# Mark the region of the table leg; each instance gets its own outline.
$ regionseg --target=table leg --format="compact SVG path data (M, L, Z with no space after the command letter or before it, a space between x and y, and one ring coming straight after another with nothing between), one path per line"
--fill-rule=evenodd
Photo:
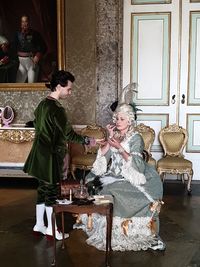
M112 231L112 227L113 211L113 206L111 205L110 204L109 211L106 215L107 226L106 233L106 267L109 267L110 266L109 263L111 247L111 241Z
M52 217L52 228L53 240L53 244L54 256L51 266L56 266L56 245L55 230L55 216L56 218L55 213L53 210Z
M62 243L62 249L66 248L65 247L64 238L64 230L65 232L64 227L64 212L61 213L62 229L62 238L63 236Z

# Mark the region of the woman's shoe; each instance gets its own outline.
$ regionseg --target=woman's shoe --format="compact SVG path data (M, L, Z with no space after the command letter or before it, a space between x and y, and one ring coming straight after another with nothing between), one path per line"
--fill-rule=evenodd
M159 236L158 238L158 240L154 245L153 243L150 247L150 249L154 250L165 251L166 247L166 245Z

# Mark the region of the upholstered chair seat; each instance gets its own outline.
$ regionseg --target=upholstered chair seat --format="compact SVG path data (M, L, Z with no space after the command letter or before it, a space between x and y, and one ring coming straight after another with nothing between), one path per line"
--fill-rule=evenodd
M76 168L81 168L82 170L84 165L86 169L87 169L91 168L96 156L95 154L84 154L84 156L82 155L75 155L75 156L71 158L71 165L76 165Z
M183 158L184 157L173 157L167 156L158 161L157 166L158 168L167 169L173 169L177 168L180 172L180 170L185 170L189 168L190 170L192 167L192 162L188 160Z
M182 182L185 182L185 176L186 174L188 182L187 185L188 194L192 193L191 192L191 182L193 174L193 171L192 162L184 158L183 151L183 150L186 145L188 139L188 135L187 131L183 128L175 124L162 128L159 134L159 139L163 148L164 152L164 157L157 161L157 169L163 181L164 181L165 178L167 173L170 174L178 175L180 174L182 178Z

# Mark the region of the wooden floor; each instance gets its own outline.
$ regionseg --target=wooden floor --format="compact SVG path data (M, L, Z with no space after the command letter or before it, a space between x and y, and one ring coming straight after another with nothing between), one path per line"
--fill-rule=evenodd
M192 190L192 196L188 197L183 184L180 182L171 182L167 181L164 185L164 203L160 218L160 235L167 245L165 252L154 252L150 250L139 252L112 252L111 259L111 267L196 267L200 267L200 184L193 183ZM51 266L53 252L52 241L47 241L45 237L36 237L32 235L32 230L35 220L36 181L29 179L15 179L4 180L0 179L0 267L46 267ZM65 241L66 247L65 251L60 249L61 242L57 242L57 252L58 267L104 267L104 252L98 250L93 247L88 246L85 242L86 238L85 234L80 230L72 230L72 225L73 221L70 216L66 218L66 228L70 233L70 237Z

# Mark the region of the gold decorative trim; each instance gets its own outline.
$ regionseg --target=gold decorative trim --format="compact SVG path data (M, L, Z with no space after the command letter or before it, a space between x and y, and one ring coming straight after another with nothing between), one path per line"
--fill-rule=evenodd
M158 166L157 170L160 176L162 181L164 182L166 175L167 174L177 175L181 175L182 181L184 184L186 180L184 176L182 175L186 174L187 176L187 190L189 195L191 191L191 184L193 176L193 169L189 168L183 169L167 169L159 168Z
M157 5L162 4L171 4L172 2L172 0L163 0L162 2L162 0L158 2L159 1L154 1L144 2L138 3L133 0L131 1L131 5L144 5L157 4Z
M0 140L8 141L14 143L20 143L33 141L35 134L35 130L28 130L10 129L0 129Z
M175 175L180 174L185 174L192 175L193 173L192 169L191 168L181 169L166 169L158 167L157 170L160 176L161 175L164 173L167 173Z
M65 38L64 40L65 32L65 1L63 0L57 0L57 35L58 53L58 65L59 69L64 69L66 68L66 64L65 59L66 58L65 51Z

